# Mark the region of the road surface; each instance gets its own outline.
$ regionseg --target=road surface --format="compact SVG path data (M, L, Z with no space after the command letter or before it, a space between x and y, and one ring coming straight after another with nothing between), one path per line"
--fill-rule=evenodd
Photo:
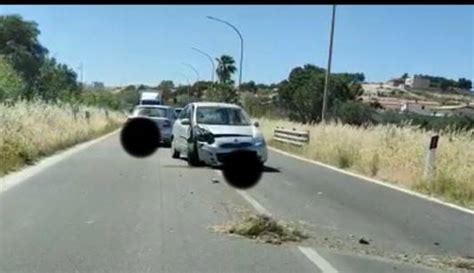
M170 149L161 148L151 157L144 159L132 158L121 149L118 134L114 134L48 167L14 186L0 192L0 272L337 272L445 272L446 268L418 264L413 259L420 257L474 256L474 228L472 215L346 175L270 151L265 175L257 186L247 191L237 191L226 184L218 170L205 167L189 168L185 160L171 159ZM268 213L277 219L297 224L311 237L303 242L274 245L259 243L249 239L215 232L210 227L232 220L243 211ZM370 245L359 244L361 238L368 240Z

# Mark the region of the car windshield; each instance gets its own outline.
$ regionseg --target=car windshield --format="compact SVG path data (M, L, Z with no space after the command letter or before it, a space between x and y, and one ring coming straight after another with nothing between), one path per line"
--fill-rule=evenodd
M134 114L139 116L158 117L166 117L166 109L162 108L150 107L140 107L142 108L137 108L134 113Z
M224 107L197 107L196 118L198 124L223 125L245 126L250 125L250 120L242 109L238 108Z
M142 100L141 103L143 105L160 105L160 102L157 100Z

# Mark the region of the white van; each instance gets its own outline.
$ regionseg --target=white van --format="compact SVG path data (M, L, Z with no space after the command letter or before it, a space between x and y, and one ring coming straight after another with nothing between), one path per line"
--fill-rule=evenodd
M161 97L159 93L155 91L142 91L140 96L139 105L162 105Z

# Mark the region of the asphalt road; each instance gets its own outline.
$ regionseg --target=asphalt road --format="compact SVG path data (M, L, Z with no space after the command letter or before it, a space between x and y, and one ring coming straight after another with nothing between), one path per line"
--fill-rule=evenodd
M218 170L205 167L189 168L185 160L171 159L170 150L164 147L151 157L144 159L132 158L121 149L117 133L37 173L15 186L0 192L0 272L378 272L442 272L448 269L421 266L411 259L422 257L474 256L474 219L472 215L330 170L322 167L270 152L266 171L258 186L244 192L235 190L226 184ZM210 227L235 219L243 211L251 212L262 209L278 219L295 223L310 235L310 239L297 243L274 245L259 243L249 239L213 232ZM362 237L371 243L365 246L358 242ZM214 177L220 183L212 183Z

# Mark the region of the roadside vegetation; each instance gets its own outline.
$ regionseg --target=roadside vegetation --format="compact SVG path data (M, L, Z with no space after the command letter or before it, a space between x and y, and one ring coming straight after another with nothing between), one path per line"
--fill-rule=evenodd
M54 153L60 150L109 132L119 127L125 116L121 110L126 101L104 90L87 90L77 80L77 74L68 66L60 63L53 57L49 56L48 50L39 43L38 36L40 32L35 22L27 21L16 15L0 15L0 172L0 176L34 162L40 158Z
M326 163L343 169L347 169L367 176L376 178L411 189L434 195L470 207L474 207L474 130L448 131L441 131L436 158L436 171L433 181L423 181L423 173L427 147L431 134L430 132L411 126L379 125L363 127L333 122L326 124L322 123L313 125L298 123L285 120L278 120L262 118L258 120L263 133L271 146L311 159ZM311 133L309 145L301 148L276 142L272 140L273 129L277 126L299 130L307 130Z
M293 69L289 74L287 79L279 83L276 90L270 97L263 92L243 92L242 97L243 104L251 116L258 120L269 145L312 159L368 176L373 177L414 190L439 197L469 207L474 207L474 119L467 117L435 117L409 113L402 114L394 111L381 111L377 105L366 104L361 101L362 90L361 85L365 78L362 73L338 73L331 75L328 94L326 117L329 123L321 122L321 116L325 69L308 64ZM272 141L273 130L276 126L299 130L308 130L310 134L310 141L308 145L301 148ZM424 181L423 174L427 149L431 135L436 132L440 134L440 140L436 158L437 169L432 181Z
M38 159L79 143L99 136L117 129L123 121L124 115L119 112L110 111L106 113L106 110L95 107L80 106L76 107L66 104L49 104L43 101L19 101L13 106L8 106L0 103L0 119L2 123L0 127L0 152L1 156L0 167L0 176L26 165L34 163Z

